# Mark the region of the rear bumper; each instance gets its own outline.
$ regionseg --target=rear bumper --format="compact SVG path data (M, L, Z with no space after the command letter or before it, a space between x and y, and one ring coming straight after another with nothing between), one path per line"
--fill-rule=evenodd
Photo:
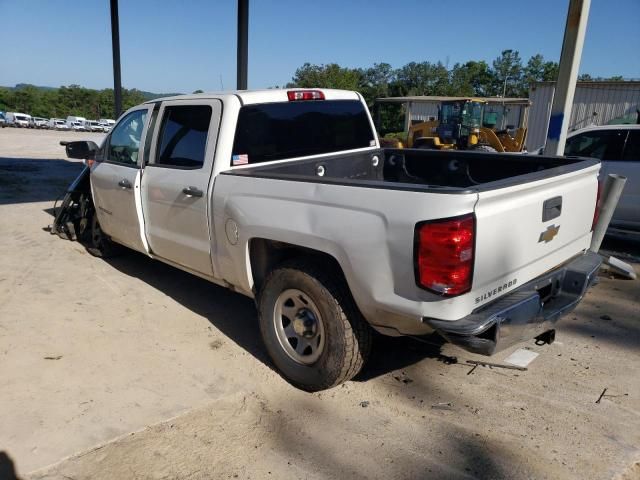
M596 279L597 272L602 262L602 257L592 252L588 252L571 260L559 268L543 275L524 285L515 291L457 321L448 321L426 318L422 320L437 331L448 341L474 353L490 355L522 341L531 339L551 329L560 318L573 310Z

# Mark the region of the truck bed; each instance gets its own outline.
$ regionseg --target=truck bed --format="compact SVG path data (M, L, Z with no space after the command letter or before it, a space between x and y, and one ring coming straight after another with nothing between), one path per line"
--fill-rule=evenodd
M342 267L354 297L363 314L376 326L392 325L404 334L420 334L423 317L455 321L580 254L589 246L597 192L596 179L599 162L593 159L535 156L516 154L400 149L372 149L367 151L312 159L289 160L238 168L221 173L216 181L214 203L215 231L225 231L226 218L241 219L239 230L248 243L252 238L264 238L325 252L335 258ZM473 288L467 293L449 299L416 285L414 265L415 228L421 222L458 217L472 213L476 223ZM227 248L223 243L218 255L221 260L218 269L228 282L250 291L252 285L245 273L225 266L239 264L247 250ZM400 327L398 320L387 320L389 313L400 311L416 320Z
M230 170L222 173L227 174L276 179L401 190L466 194L498 189L552 177L579 170L597 164L597 160L578 157L560 157L462 151L444 151L417 149L380 149L354 154L343 154L315 159L309 159L260 164L246 168Z

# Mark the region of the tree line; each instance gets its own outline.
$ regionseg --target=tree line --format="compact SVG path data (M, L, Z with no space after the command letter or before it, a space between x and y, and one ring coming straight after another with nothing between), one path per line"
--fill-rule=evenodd
M108 118L115 118L114 107L114 89L95 90L82 87L78 85L63 86L59 88L44 88L31 85L19 85L15 88L0 87L0 111L15 111L45 118L65 118L70 115L86 117L91 119ZM122 89L122 101L124 110L141 103L149 99L145 92L135 89Z
M455 64L450 69L441 62L411 62L395 70L389 63L379 63L367 68L346 68L334 63L323 65L315 65L307 63L297 69L290 83L285 87L318 87L356 90L362 93L371 109L374 105L375 99L385 97L430 95L428 96L528 97L529 88L536 82L556 80L558 73L558 62L548 61L540 54L533 55L524 64L517 50L504 50L490 65L484 61L469 61ZM384 133L402 130L403 114L399 105L387 104L380 112L380 131ZM579 77L581 81L623 80L623 77L594 78L586 74Z

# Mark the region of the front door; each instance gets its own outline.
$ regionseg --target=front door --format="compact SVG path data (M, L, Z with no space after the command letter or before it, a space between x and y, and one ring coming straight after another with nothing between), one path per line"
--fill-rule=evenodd
M139 193L139 179L146 128L150 107L142 107L128 112L118 123L106 139L96 157L96 163L92 169L90 178L98 220L103 231L119 243L139 251L145 251L141 236L140 223L136 206L136 197Z
M209 220L209 187L222 107L220 100L179 100L163 102L158 118L158 127L154 133L150 156L142 177L142 200L146 237L152 254L208 276L213 276Z

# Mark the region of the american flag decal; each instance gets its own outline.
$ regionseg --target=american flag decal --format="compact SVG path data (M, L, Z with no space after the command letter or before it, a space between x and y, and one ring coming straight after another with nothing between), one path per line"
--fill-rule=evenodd
M245 165L249 163L247 154L241 154L239 155L233 155L232 158L232 165L234 166L241 165Z

